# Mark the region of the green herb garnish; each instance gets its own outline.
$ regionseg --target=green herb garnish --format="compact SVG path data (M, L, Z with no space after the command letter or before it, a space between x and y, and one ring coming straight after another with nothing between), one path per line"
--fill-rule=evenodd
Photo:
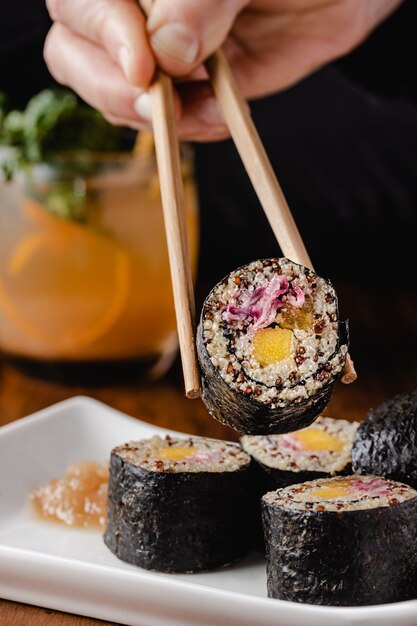
M131 148L134 134L125 129L114 126L107 122L101 114L88 105L80 101L74 93L66 90L44 90L30 99L25 109L6 112L5 97L0 94L0 144L14 147L13 156L2 166L9 177L16 169L23 168L28 165L48 160L54 152L82 150L94 152L127 150Z
M0 93L0 145L10 148L1 164L6 178L10 180L18 170L25 171L26 193L43 204L46 210L58 217L82 222L86 222L87 192L81 183L96 172L97 165L95 154L130 151L133 145L135 133L129 129L110 125L99 112L80 100L73 92L63 89L43 90L30 99L24 110L7 110L6 97ZM52 181L47 192L39 195L36 183L36 174L32 167L38 164L61 168L62 181Z

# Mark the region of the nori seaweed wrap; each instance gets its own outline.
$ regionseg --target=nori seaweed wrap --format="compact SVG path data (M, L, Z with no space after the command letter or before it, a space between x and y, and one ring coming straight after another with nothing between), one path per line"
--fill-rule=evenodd
M107 521L104 541L113 553L122 560L147 569L168 572L195 572L225 565L243 556L250 548L251 517L247 515L248 499L250 492L250 458L238 445L217 440L196 437L176 438L156 436L150 439L133 442L115 448L111 453Z
M216 285L205 300L197 333L197 352L202 373L203 400L212 416L243 434L264 434L289 432L309 425L326 406L334 383L341 374L348 349L347 324L339 321L336 293L331 283L307 268L284 258L257 260L232 272Z
M399 394L370 411L357 430L352 451L352 459L353 471L362 474L370 473L401 481L417 488L417 391Z
M304 603L340 606L368 605L394 602L414 598L416 589L417 543L417 492L407 485L373 476L350 476L318 480L290 486L264 495L262 501L264 527L267 557L267 584L269 597Z

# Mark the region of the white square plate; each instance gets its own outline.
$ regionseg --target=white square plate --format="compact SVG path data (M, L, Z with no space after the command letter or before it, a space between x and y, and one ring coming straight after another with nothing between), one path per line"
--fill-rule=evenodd
M207 573L184 575L159 574L131 566L117 559L106 547L99 532L70 529L40 521L33 516L28 499L29 492L43 482L63 474L70 464L86 459L107 460L113 447L126 441L167 432L161 429L134 419L90 398L76 397L0 428L0 597L135 626L254 626L330 626L341 625L415 626L417 622L417 601L358 608L321 607L268 599L266 595L265 561L257 555L252 555L232 566Z

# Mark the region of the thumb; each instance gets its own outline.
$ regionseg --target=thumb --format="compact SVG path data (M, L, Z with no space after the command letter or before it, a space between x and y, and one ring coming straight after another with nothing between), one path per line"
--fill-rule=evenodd
M151 45L159 65L166 71L175 76L187 75L213 52L222 45L232 27L236 16L250 0L175 0L156 0L152 6L147 25Z

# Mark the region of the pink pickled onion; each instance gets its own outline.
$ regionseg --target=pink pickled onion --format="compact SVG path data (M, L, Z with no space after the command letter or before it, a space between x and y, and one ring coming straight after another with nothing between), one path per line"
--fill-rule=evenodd
M390 492L389 487L382 478L376 477L368 481L364 481L364 480L358 477L356 480L352 481L352 485L359 491L363 493L368 493L369 495L380 496L389 495Z
M300 287L289 282L284 276L278 275L274 275L272 279L266 287L259 287L252 291L244 289L240 290L237 295L236 303L228 305L226 310L223 314L223 319L228 323L235 321L243 321L250 317L253 321L252 327L254 330L267 327L274 321L278 310L284 305L280 298L285 294L290 305L298 309L303 306L305 299L304 293Z

